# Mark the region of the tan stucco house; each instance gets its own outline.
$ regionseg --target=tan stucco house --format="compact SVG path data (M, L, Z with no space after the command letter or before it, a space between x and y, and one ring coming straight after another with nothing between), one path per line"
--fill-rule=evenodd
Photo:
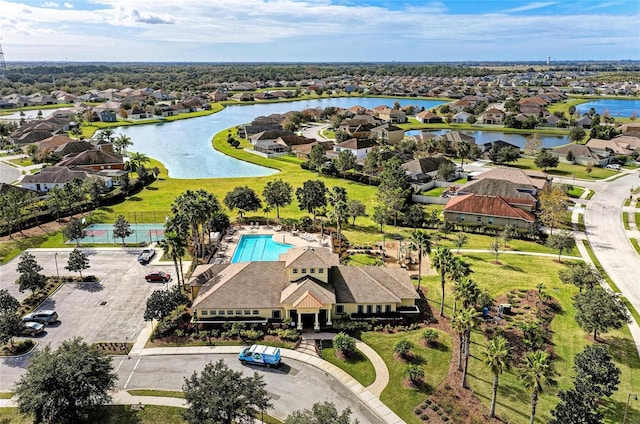
M232 320L259 322L277 322L289 318L296 323L297 329L312 328L317 331L324 327L330 327L334 321L347 316L380 317L406 314L410 316L419 313L415 303L419 297L406 270L374 266L366 267L343 266L339 264L338 255L325 248L304 247L291 249L280 256L278 261L260 261L214 265L201 265L196 268L189 283L194 300L192 307L195 323L216 323Z

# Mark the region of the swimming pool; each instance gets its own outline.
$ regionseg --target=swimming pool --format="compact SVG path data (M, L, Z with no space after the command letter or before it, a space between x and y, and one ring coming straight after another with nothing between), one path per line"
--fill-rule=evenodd
M242 235L239 241L230 263L258 261L277 261L280 254L284 253L294 246L293 245L282 243L277 243L273 241L273 235Z
M133 232L131 235L125 238L125 243L156 242L164 239L164 226L161 222L156 224L130 224L130 227ZM90 224L86 229L86 237L80 239L79 243L121 243L122 239L118 238L114 240L113 236L114 224Z

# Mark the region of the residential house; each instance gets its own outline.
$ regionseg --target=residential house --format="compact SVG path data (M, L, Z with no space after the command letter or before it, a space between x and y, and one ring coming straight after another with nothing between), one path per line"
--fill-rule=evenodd
M19 185L24 188L42 193L45 193L55 187L63 187L65 183L72 181L75 179L85 180L92 176L98 175L87 170L71 169L64 166L52 166L43 168L37 173L24 176ZM113 184L111 179L107 177L99 176L104 181L107 188L111 188Z
M509 204L529 212L533 212L537 210L538 205L537 188L527 184L518 183L502 179L485 178L483 179L469 181L455 192L457 196L472 194L492 196L498 196L508 201Z
M319 141L315 140L309 144L295 145L291 146L291 151L295 154L297 158L304 159L309 159L309 155L314 146L318 145L326 152L332 150L334 145L332 141Z
M280 322L285 319L295 322L298 329L312 328L316 331L333 325L333 321L346 317L409 317L419 313L415 302L419 298L407 272L401 268L344 266L339 264L338 255L325 248L293 248L280 256L278 261L245 262L219 265L201 265L196 268L189 282L193 298L194 321L198 324L221 323L227 320L243 320L257 322Z
M463 111L453 115L452 120L453 123L468 123L469 118L474 115Z
M264 141L275 142L279 138L294 135L291 131L280 129L282 130L277 130L263 131L256 134L250 136L249 139L252 145L256 145L259 142L266 142Z
M392 124L387 123L373 128L371 130L371 137L375 137L378 141L382 143L395 144L399 143L404 137L404 130Z
M505 112L499 109L491 108L482 113L481 117L483 124L493 124L500 125L504 123L505 116L506 116Z
M31 122L22 126L10 134L9 141L15 144L29 144L63 133L68 129L69 123L67 119L55 118L49 118L44 120L39 120Z
M416 115L416 119L420 122L425 124L432 123L442 123L443 121L442 117L431 111L427 110L417 113Z
M514 144L501 140L495 140L490 142L484 143L483 144L479 146L482 152L484 153L488 153L495 146L496 149L501 149L507 147L520 151L521 149L520 147Z
M249 102L254 100L254 96L253 95L249 93L244 92L242 93L238 93L231 96L231 99L235 101L244 102Z
M455 149L460 142L465 142L471 145L471 146L475 145L475 139L474 137L459 131L447 131L442 137L449 141L451 148Z
M446 222L463 225L492 226L503 227L510 224L513 228L528 229L535 223L535 217L532 213L513 205L506 199L500 196L483 195L472 193L450 198L444 208L443 213Z
M549 151L561 161L567 163L572 163L581 165L602 166L606 166L608 162L609 152L599 154L587 145L577 144L572 144L555 148ZM572 161L567 160L567 156L570 151L574 158Z
M86 150L79 153L72 153L65 156L63 158L56 166L63 167L72 167L80 169L89 169L98 171L105 169L124 169L124 164L123 155L116 153L108 152L101 150Z
M544 190L551 187L552 178L540 171L525 170L509 167L496 167L488 171L480 174L474 177L476 179L490 179L510 181L519 185L520 186L519 191L529 191L532 195L537 196Z
M592 122L591 118L587 116L584 116L576 120L575 125L584 128L591 128Z
M353 138L337 144L333 146L334 154L329 153L328 156L333 157L337 157L339 153L344 150L350 150L356 158L356 160L360 160L364 159L369 152L378 146L375 140L367 139L363 139Z
M388 123L394 124L403 123L407 121L406 114L402 110L398 110L390 108L387 108L377 111L377 117L381 120Z
M400 166L407 174L413 183L423 183L438 179L438 170L443 164L447 163L456 166L453 162L443 156L438 156L436 157L428 157L416 159L404 163Z
M586 144L591 150L601 156L608 156L612 153L615 155L630 155L635 151L640 148L640 138L628 135L620 135L610 140L595 139L593 138L589 140Z

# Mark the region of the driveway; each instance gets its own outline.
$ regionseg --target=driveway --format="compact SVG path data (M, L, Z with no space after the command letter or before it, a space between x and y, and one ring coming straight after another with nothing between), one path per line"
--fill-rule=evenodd
M110 249L88 249L91 267L82 274L87 275L96 275L102 280L98 283L64 283L41 307L56 309L60 322L47 327L44 333L34 338L41 347L48 344L55 348L63 341L75 337L81 337L89 343L101 341L133 341L144 325L143 315L147 299L154 290L165 289L162 283L147 283L143 277L151 270L157 269L174 274L173 264L141 266L137 261L136 257L138 250ZM42 266L46 275L56 275L56 259L60 275L72 275L64 267L67 261L69 250L35 250L31 251ZM0 363L0 391L5 390L23 373L26 362L24 358L19 359L1 358ZM0 288L6 288L23 298L29 293L19 293L14 282L17 277L16 267L17 259L0 268Z
M251 375L255 372L263 376L267 389L275 407L267 412L282 420L294 410L309 408L316 402L330 401L334 403L339 411L349 407L352 411L352 419L357 418L361 424L373 424L384 423L375 414L346 387L342 383L318 368L288 358L279 369L268 369L261 367L242 366L235 355L215 354L203 354L201 355L172 355L144 356L130 359L118 358L112 363L119 377L118 389L131 389L142 388L162 390L181 390L185 377L191 376L194 371L200 372L208 362L222 360L234 371L242 371L247 375Z

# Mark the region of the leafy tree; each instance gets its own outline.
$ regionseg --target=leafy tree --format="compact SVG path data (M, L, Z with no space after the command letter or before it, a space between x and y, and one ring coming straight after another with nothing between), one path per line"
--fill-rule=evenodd
M445 287L446 281L445 277L451 268L453 263L454 258L451 252L448 248L443 246L439 246L436 250L432 259L432 266L440 273L441 281L441 292L440 313L439 311L440 316L444 316L444 309Z
M410 242L410 248L418 252L418 285L417 290L420 291L421 279L421 274L422 260L423 256L430 254L432 246L430 236L426 231L419 230L415 230L411 235Z
M313 214L313 219L315 219L317 210L327 206L327 198L328 190L323 181L319 180L308 180L303 183L303 186L296 189L296 195L300 210L305 210L308 212Z
M347 202L347 215L353 219L352 224L355 227L356 217L366 216L366 208L364 204L360 201L355 199L349 199Z
M540 134L534 133L526 138L524 149L524 153L528 155L535 155L539 153L543 148L542 140Z
M380 183L377 194L379 204L386 205L387 210L394 214L394 228L397 224L397 216L404 207L408 197L410 185L409 178L405 171L400 167L401 163L399 157L394 157L385 162L383 171L380 176Z
M566 390L560 390L557 395L560 400L556 406L551 412L552 417L548 424L600 424L604 421L602 413L598 411L597 405L593 400L588 398L585 393L581 392L580 388L575 386Z
M11 344L11 349L15 349L14 348L13 338L19 335L21 331L22 327L22 320L15 311L5 311L0 313L0 347L8 342Z
M338 241L338 245L341 246L341 224L348 219L348 204L347 193L345 189L336 185L330 194L329 202L333 208L328 216L336 222L336 229Z
M460 232L455 235L453 240L453 244L457 247L457 253L460 253L460 249L465 245L468 243L468 236L465 234Z
M27 366L27 371L16 384L15 393L19 410L23 414L32 416L35 422L41 423L58 424L75 423L89 421L90 414L95 411L95 407L110 402L109 391L114 389L117 376L112 369L111 358L103 354L79 338L64 341L55 351L48 345L32 356Z
M79 272L81 278L83 278L82 274L82 270L90 268L88 256L84 252L77 248L74 248L70 255L69 254L68 265L64 268L73 272Z
M377 174L379 170L382 161L382 157L378 149L374 149L368 153L364 159L363 168L363 173L369 176L369 184L371 181L371 177Z
M553 234L553 229L559 226L564 220L567 207L567 196L561 188L556 187L551 189L546 189L539 195L539 203L540 203L538 216L542 223L550 229L550 233Z
M144 321L153 321L154 319L161 322L174 310L180 305L188 303L188 297L180 291L179 286L175 286L169 290L157 290L151 293L150 297L147 300L146 308L144 314Z
M494 377L493 384L493 391L490 412L490 417L495 417L495 411L497 395L499 383L499 377L504 371L508 371L510 368L510 357L511 355L507 340L502 336L496 336L486 346L484 351L482 352L484 364L490 369Z
M64 236L69 240L75 240L77 246L79 246L79 240L85 237L87 233L82 223L79 219L72 218L66 226L64 227L63 232Z
M412 384L417 385L421 382L425 375L424 370L419 365L415 364L410 364L405 367L403 373L403 377L409 380Z
M20 306L20 302L11 295L7 289L0 289L0 313L9 312L16 312Z
M131 181L128 173L122 176L120 180L120 189L124 196L126 196L131 192L132 188Z
M424 210L422 204L411 204L407 209L404 215L405 224L415 229L422 227L425 221L425 215Z
M509 241L513 239L517 234L516 230L513 225L509 224L508 224L503 227L503 228L500 234L500 238L501 238L504 244L505 248L509 246L508 245Z
M292 200L292 188L290 184L281 179L278 179L273 181L269 181L266 185L263 191L263 197L268 205L276 208L276 215L279 220L280 217L279 212L280 208L290 204Z
M358 424L358 420L354 420L353 423L350 419L351 411L348 407L339 414L335 406L332 402L325 402L321 403L315 403L311 409L307 409L300 411L293 411L284 421L285 424Z
M461 168L465 167L464 166L464 160L468 158L469 158L470 154L471 154L472 148L470 143L466 141L461 141L457 143L456 148L457 154L460 159L461 159Z
M383 232L383 226L387 221L389 217L390 213L389 209L384 205L375 205L374 208L373 218L374 222L380 226L380 232Z
M62 215L70 210L73 201L71 193L63 188L56 186L49 190L47 194L47 198L45 202L49 210L55 215L58 221Z
M83 182L82 187L82 191L87 195L89 199L95 207L99 206L100 202L100 197L107 189L106 185L103 179L96 176L91 176Z
M254 212L258 210L263 206L260 199L253 189L252 189L247 186L242 187L235 187L232 191L227 193L223 201L223 202L230 210L239 209L241 218L248 211Z
M559 276L561 281L566 284L572 284L579 288L579 289L582 294L583 289L590 290L599 285L603 282L603 278L599 271L591 265L585 262L581 262L570 265L569 269L564 269L559 271Z
M572 150L569 150L566 155L566 160L571 163L573 163L575 160L575 156Z
M524 387L530 391L531 395L531 407L530 424L534 423L539 393L543 392L546 386L552 386L556 385L554 378L556 374L552 366L551 359L546 351L539 350L531 352L527 352L519 370L519 377Z
M448 181L452 180L455 176L456 168L453 163L447 161L442 163L439 167L437 171L438 178L443 181Z
M550 235L547 241L547 246L553 249L557 249L559 253L558 260L559 264L561 261L561 256L562 252L566 250L569 251L573 249L575 245L575 237L571 232L567 231L562 231L555 234Z
M496 164L501 164L513 162L518 161L520 154L517 148L510 146L499 147L497 144L494 144L488 152L490 160Z
M546 172L548 168L554 168L558 166L559 162L559 158L551 153L548 149L542 149L536 156L534 163L537 167L542 168Z
M495 256L494 264L499 264L499 260L498 259L501 252L502 253L500 240L498 238L494 238L494 239L490 244L489 249Z
M608 291L598 286L591 290L580 293L575 297L574 304L576 310L575 319L579 326L586 332L593 332L594 340L597 340L598 333L605 333L612 329L620 329L629 321L629 317L626 307L620 298L614 293Z
M258 413L272 407L263 377L256 372L250 377L244 377L243 372L231 370L221 359L217 363L210 362L206 365L199 376L195 371L190 378L185 378L183 389L188 408L183 414L184 418L191 424L212 423L230 424L234 423L240 424L253 422Z
M26 290L30 290L34 293L44 287L46 283L46 277L38 272L44 270L37 262L34 255L26 251L21 254L17 267L17 270L19 274L17 281L19 285L19 291L23 292Z
M125 238L133 234L133 231L129 223L125 218L124 215L119 215L116 220L113 231L113 238L121 238L123 247L125 245Z
M356 164L356 157L352 151L345 149L346 150L341 150L334 162L336 169L342 173L343 177L348 170L355 168Z
M316 145L312 147L312 148L309 154L309 169L319 172L322 166L327 160L326 154L324 149L320 145Z
M342 353L346 357L351 356L355 351L355 339L343 332L341 332L334 336L332 343L334 348Z
M412 342L411 342L407 339L402 339L395 343L394 348L394 352L398 354L403 358L406 358L410 353L414 346Z

